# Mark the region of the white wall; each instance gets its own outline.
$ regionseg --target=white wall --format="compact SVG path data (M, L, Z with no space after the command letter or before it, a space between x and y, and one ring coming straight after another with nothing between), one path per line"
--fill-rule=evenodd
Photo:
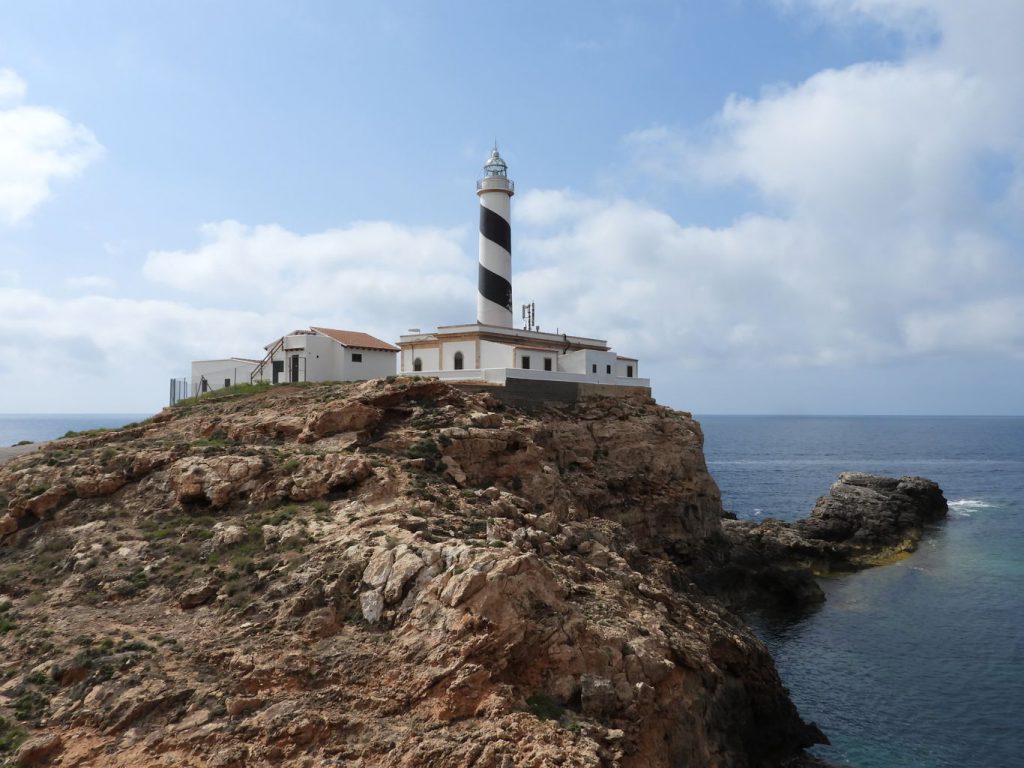
M582 374L589 371L587 364L586 350L578 350L559 356L557 369L561 372Z
M473 369L477 367L475 362L476 348L476 342L471 340L469 341L447 342L443 343L442 350L443 354L442 359L442 370L455 370L454 360L455 354L460 351L463 353L463 365L464 369Z
M414 368L414 361L418 356L422 363L422 372L439 370L440 350L436 347L416 347L413 349L404 349L402 352L402 371L405 373L415 373Z
M336 344L336 365L340 363L337 380L365 380L375 378L381 378L396 374L397 358L397 353L381 350L374 350L355 348L345 348ZM361 356L361 361L357 362L353 359L353 355Z
M638 361L632 360L618 359L614 369L619 377L628 378L628 367L632 366L632 378L639 378L639 366Z
M290 335L285 337L284 346L284 350L304 350L307 345L307 339L316 338L309 334L299 334L295 335Z
M345 347L326 336L308 335L303 338L304 349L287 349L276 352L272 362L268 362L263 371L262 381L273 382L273 361L281 361L285 366L279 375L278 383L288 383L292 381L292 357L298 354L298 381L322 382L327 381L351 381L385 377L396 374L398 356L396 352ZM362 355L362 362L354 362L352 354Z
M516 349L513 368L524 369L523 357L528 357L530 362L530 369L543 371L545 370L544 361L546 358L551 360L551 371L558 371L557 359L559 356L557 352L553 351L543 351L532 349Z
M483 369L512 367L514 363L513 354L513 346L485 340L481 340L480 345L480 353L481 357L480 366Z

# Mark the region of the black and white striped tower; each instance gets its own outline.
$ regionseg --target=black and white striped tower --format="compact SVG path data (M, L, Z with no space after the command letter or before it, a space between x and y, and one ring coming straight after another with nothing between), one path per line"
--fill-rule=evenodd
M484 168L485 176L477 182L477 193L480 203L479 273L477 323L509 328L513 327L511 275L511 250L510 199L514 192L514 184L507 176L507 167L495 146Z

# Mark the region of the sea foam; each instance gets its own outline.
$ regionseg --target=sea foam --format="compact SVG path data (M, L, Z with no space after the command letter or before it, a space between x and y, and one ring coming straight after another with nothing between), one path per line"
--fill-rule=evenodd
M991 508L993 505L989 502L977 499L961 499L952 501L947 504L954 514L963 517L970 517L972 512Z

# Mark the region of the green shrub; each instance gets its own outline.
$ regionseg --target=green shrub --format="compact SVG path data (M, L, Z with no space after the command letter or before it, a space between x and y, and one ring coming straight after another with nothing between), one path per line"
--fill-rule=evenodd
M109 428L97 428L78 431L70 430L65 433L63 437L65 438L94 436L111 431Z
M49 704L49 698L43 692L21 686L19 694L14 700L12 706L15 717L22 722L39 720L45 713Z
M5 755L13 754L27 738L28 733L14 723L0 716L0 759ZM1 765L7 765L7 763L0 760Z

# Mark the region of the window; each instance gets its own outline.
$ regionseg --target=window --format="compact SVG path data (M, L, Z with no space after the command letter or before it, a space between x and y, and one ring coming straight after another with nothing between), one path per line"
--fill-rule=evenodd
M530 369L530 357L526 355L522 356L522 369Z
M463 370L464 366L464 358L463 353L460 351L455 353L454 358L454 370Z
M352 362L362 362L362 354L360 353L352 353Z
M632 365L627 365L627 377L632 378L634 375L633 370L634 372L634 369Z
M609 365L606 365L606 372L607 374L611 374L612 372L612 367L609 363Z
M544 360L544 371L552 371L552 359L545 357Z
M592 373L596 374L597 372L597 364L593 364L592 367Z
M231 385L231 379L229 378L225 378L224 381L224 387L230 387Z
M413 369L416 373L422 371L422 359L418 357L413 360Z

